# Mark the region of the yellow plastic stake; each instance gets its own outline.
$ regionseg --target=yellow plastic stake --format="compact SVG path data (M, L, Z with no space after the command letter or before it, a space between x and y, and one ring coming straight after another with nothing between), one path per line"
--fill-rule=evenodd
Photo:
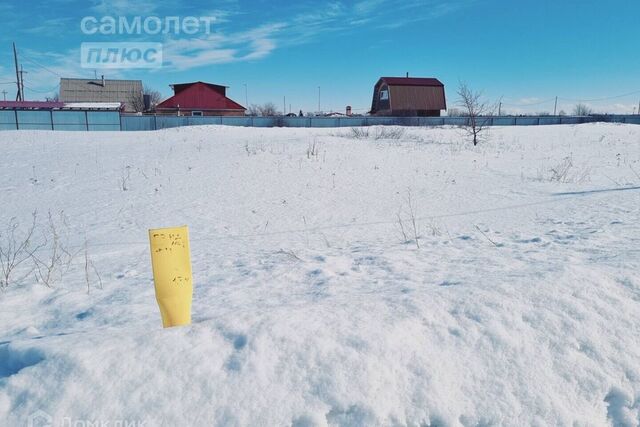
M164 328L191 324L191 310L193 290L193 285L188 232L188 226L157 229L149 230L149 234L156 299L159 306Z

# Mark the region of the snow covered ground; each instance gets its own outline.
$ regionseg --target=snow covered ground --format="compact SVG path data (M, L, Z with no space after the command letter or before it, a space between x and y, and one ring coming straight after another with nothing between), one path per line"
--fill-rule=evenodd
M369 130L369 137L354 138L350 129L256 129L211 126L141 133L0 132L0 230L5 231L13 216L24 233L37 209L36 245L47 232L49 210L62 243L74 256L66 271L57 270L50 288L36 282L34 274L0 292L0 426L87 424L94 422L174 426L637 426L640 420L640 126L591 124L574 126L492 128L487 141L475 148L454 128ZM147 236L148 228L189 224L195 287L192 326L163 330L154 295Z

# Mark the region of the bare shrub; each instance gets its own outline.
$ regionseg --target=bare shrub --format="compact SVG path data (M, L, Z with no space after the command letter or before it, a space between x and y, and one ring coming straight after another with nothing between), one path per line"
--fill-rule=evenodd
M308 159L310 159L313 157L318 158L319 152L319 145L317 139L314 138L313 142L309 142L306 153Z
M42 245L33 245L33 237L36 227L37 214L34 210L32 214L32 222L23 233L19 231L19 223L16 218L11 218L7 226L4 231L0 231L0 289L5 289L13 283L19 283L25 278L30 275L34 268L33 266L17 280L15 274L18 268L26 261L32 258L34 252L38 250Z
M389 140L401 140L405 135L406 131L403 127L390 126L377 126L371 128L355 127L351 128L350 133L342 136L349 138L358 139Z
M397 140L402 139L405 134L405 129L401 127L392 127L380 126L382 127L377 127L375 132L374 139L377 140Z
M579 169L580 168L575 168L573 161L572 156L567 156L558 164L556 166L549 169L550 175L548 179L553 182L568 183L582 183L588 181L590 178L591 169L587 167Z
M401 234L403 239L403 243L408 243L412 238L417 248L420 249L418 228L416 216L417 206L412 197L411 189L407 189L407 193L405 199L407 206L403 213L403 208L402 204L397 214L396 214ZM407 216L403 220L403 214Z
M369 137L369 130L368 128L356 127L352 127L348 136L349 137L356 139L368 139Z
M45 232L44 240L39 251L33 251L32 256L36 280L40 283L48 287L52 286L56 278L61 278L69 269L75 255L69 252L65 247L66 246L51 213L49 211L47 228ZM61 213L62 222L66 227L66 221L63 213Z

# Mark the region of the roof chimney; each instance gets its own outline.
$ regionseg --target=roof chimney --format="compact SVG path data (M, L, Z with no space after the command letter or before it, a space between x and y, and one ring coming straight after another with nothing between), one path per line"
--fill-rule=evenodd
M406 78L409 78L409 72L406 73Z

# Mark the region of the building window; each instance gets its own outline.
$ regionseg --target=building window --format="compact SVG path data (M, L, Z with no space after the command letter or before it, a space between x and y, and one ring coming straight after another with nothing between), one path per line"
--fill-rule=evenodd
M389 93L387 89L380 91L380 101L384 101L389 99Z
M198 117L202 117L203 116L203 112L201 111L192 111L191 115L194 116Z

